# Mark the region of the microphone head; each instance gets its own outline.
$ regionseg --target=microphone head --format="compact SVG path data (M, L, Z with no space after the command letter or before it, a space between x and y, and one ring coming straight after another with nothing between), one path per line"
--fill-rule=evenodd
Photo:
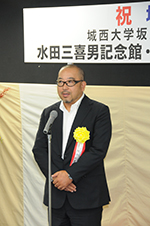
M56 110L52 110L54 111L51 111L50 116L51 117L55 119L58 115L58 112Z
M54 121L57 117L58 116L58 112L55 110L54 110L50 112L49 118L47 122L43 131L44 134L48 134L50 131L52 125Z

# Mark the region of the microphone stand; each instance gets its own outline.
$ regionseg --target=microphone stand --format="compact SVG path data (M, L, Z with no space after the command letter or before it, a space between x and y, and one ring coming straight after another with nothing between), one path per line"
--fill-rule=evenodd
M48 205L49 207L48 212L49 226L52 226L52 221L51 206L51 130L49 130L48 134L47 132L48 146L48 195L49 193L48 197L49 195Z
M48 203L48 218L49 226L52 226L52 216L51 211L52 213L51 202L51 131L52 125L54 121L58 115L57 111L53 110L50 114L50 116L47 122L43 131L44 134L47 134L48 144L48 198L49 196Z

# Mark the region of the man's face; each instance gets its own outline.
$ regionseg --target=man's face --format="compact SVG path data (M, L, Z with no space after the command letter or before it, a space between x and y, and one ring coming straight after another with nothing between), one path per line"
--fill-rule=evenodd
M65 84L61 87L57 86L57 90L60 97L63 101L65 106L70 106L76 102L82 95L86 85L86 83L85 81L81 81L73 86L74 87L69 87ZM70 68L69 67L61 70L58 76L58 79L56 80L64 81L73 80L71 79L78 81L78 80L82 80L82 76L79 73L79 72L78 68L74 67Z

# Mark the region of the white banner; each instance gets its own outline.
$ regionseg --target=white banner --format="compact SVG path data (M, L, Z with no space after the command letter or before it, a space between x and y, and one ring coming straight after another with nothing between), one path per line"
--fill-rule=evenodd
M23 10L24 20L24 62L35 63L113 63L150 63L150 1L147 2L131 3L124 4L100 5L81 6L36 8L27 8Z

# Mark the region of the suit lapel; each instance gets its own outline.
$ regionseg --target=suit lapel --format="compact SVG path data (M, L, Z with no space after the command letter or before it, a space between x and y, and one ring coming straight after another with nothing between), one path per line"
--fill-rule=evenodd
M68 141L66 148L66 150L68 149L71 144L74 140L73 135L74 130L81 125L82 122L88 114L92 107L92 103L89 98L85 95L85 96L82 101L80 105L75 118L72 126L71 129Z

